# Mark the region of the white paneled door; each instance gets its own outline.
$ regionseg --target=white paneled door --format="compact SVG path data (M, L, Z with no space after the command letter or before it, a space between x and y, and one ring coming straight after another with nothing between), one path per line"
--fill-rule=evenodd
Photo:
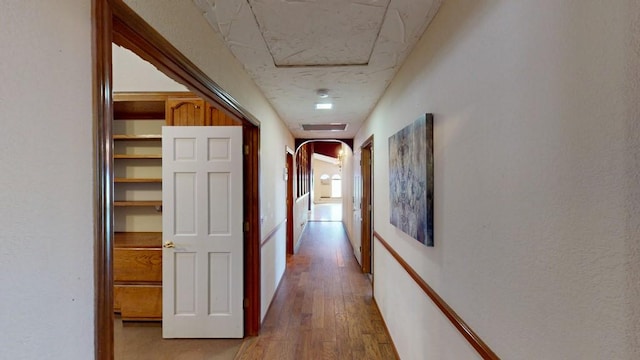
M165 126L162 133L163 213L163 338L243 338L243 220L242 127L185 126L181 127Z

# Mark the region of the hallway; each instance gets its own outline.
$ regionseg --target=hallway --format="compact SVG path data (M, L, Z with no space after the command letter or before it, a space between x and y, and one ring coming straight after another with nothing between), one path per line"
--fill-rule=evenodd
M241 339L162 339L160 323L133 322L125 324L117 317L115 323L115 358L120 360L137 359L303 359L396 359L393 346L384 326L381 316L373 302L371 281L361 271L341 222L341 204L315 204L309 215L309 220L302 235L299 252L287 258L287 267L258 337Z
M355 259L341 222L319 222L309 221L302 237L299 253L288 258L287 267L279 288L264 321L259 337L246 339L235 359L396 359L391 341L379 312L373 302L371 282L361 271Z

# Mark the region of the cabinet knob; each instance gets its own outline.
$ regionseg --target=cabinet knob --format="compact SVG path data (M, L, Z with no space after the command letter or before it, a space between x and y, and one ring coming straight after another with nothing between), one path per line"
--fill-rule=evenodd
M163 245L164 248L175 248L175 245L173 241L165 241Z

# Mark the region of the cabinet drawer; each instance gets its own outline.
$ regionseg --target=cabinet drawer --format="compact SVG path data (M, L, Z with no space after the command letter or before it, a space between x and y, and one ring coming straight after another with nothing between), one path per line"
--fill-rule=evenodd
M120 249L116 248L114 251L114 281L158 282L162 281L162 248L130 248Z
M162 320L162 285L114 285L114 294L116 310L120 311L122 320Z

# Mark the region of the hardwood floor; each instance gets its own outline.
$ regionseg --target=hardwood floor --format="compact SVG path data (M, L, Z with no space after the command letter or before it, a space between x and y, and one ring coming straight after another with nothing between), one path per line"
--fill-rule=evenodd
M309 222L302 236L299 253L288 258L287 269L264 322L259 336L245 340L235 359L384 359L396 359L394 349L381 317L372 299L371 283L367 275L361 272L355 259L341 222Z
M391 340L387 333L382 319L372 299L371 283L367 275L362 273L355 259L341 222L321 220L309 222L303 234L298 254L288 257L287 269L266 317L259 336L242 340L221 339L217 340L190 339L186 340L162 340L160 323L129 323L126 327L118 317L115 324L115 358L119 360L134 359L233 359L264 359L293 359L297 360L342 359L397 359Z
M342 203L319 203L317 204L313 204L311 211L309 212L308 221L333 221L342 222Z

